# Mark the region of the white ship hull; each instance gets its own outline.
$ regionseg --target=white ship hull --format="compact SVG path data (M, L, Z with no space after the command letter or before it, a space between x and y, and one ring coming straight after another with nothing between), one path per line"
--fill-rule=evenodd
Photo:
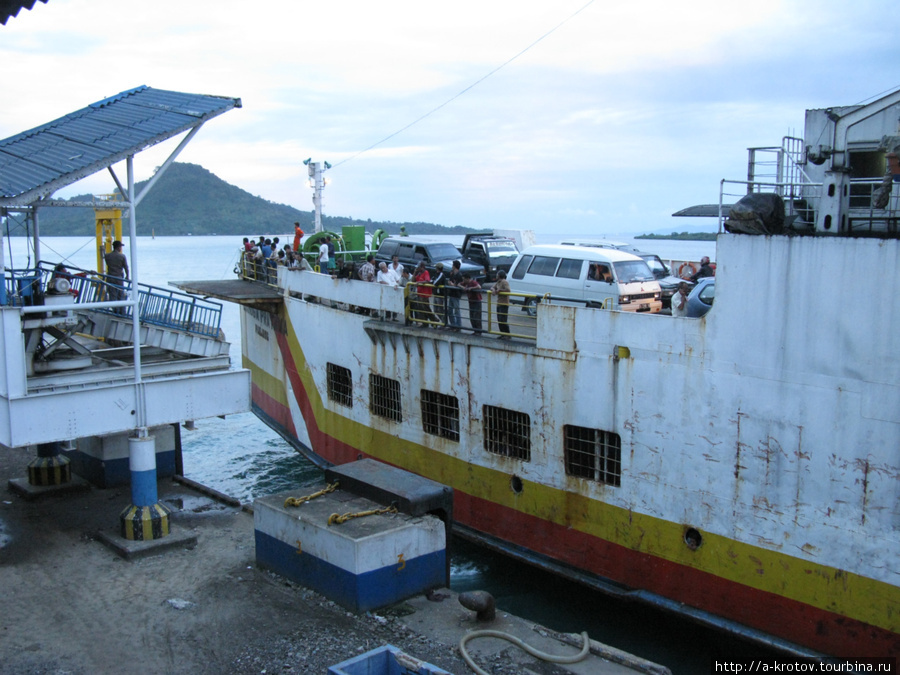
M536 341L511 342L383 322L331 306L331 301L392 308L387 289L282 269L279 282L290 294L278 314L244 311L244 365L253 371L253 402L268 422L327 463L342 463L366 456L403 467L454 487L454 517L461 525L510 550L518 547L624 592L640 590L659 603L683 603L690 610L828 654L869 656L900 653L900 569L900 461L900 367L895 357L900 301L876 274L847 283L843 269L900 269L900 244L897 240L724 236L719 239L717 307L701 320L545 305L538 309ZM564 451L566 429L573 427L616 433L622 446L616 485L573 475ZM527 415L528 458L516 458L486 449L486 405ZM423 390L453 397L458 403L458 441L427 431L429 412L422 409ZM399 383L399 422L373 412L373 375ZM334 366L349 372L349 399L334 391ZM309 293L320 300L314 303L296 296ZM815 287L815 294L784 291Z

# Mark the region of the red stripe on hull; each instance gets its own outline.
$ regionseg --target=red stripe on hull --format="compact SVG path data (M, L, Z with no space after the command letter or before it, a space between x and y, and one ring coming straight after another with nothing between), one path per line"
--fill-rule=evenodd
M643 589L723 617L824 653L844 657L900 656L900 635L781 596L749 587L720 577L627 548L487 501L455 490L454 519L476 530L519 545L575 567L633 588Z
M476 530L635 589L642 589L827 654L842 657L900 656L900 635L775 594L759 590L600 539L493 503L454 489L454 519ZM342 464L369 456L362 451L338 440L319 429L307 392L298 374L285 336L276 332L284 362L315 453L332 464ZM266 409L256 398L258 391L254 386L253 400ZM272 419L283 419L285 415L271 415Z
M290 414L289 408L280 403L267 394L255 384L251 384L251 400L267 415L274 421L281 426L284 431L296 439L297 436L296 429Z

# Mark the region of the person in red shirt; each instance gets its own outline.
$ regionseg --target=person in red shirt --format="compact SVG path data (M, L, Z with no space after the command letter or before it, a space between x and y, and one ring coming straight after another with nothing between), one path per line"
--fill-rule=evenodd
M413 281L415 282L413 290L415 296L411 301L413 312L413 319L418 321L429 322L435 324L439 323L437 318L432 312L430 306L430 299L432 295L432 291L430 274L425 267L424 262L420 262L415 271Z
M469 321L474 332L479 333L482 331L482 300L481 287L477 280L471 278L471 274L463 274L461 283L458 285L467 292Z
M300 227L299 222L295 222L295 231L293 243L293 251L298 252L300 248L301 240L304 234L303 230Z

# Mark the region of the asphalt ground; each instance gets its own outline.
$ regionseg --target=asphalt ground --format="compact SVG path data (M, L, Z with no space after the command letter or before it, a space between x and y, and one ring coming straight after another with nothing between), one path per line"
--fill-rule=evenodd
M447 588L374 612L356 615L342 608L315 592L256 567L253 516L245 507L226 504L185 484L164 478L159 481L159 500L173 508L171 524L174 547L126 559L102 541L119 539L119 513L130 504L130 489L95 489L29 500L8 489L0 493L0 675L65 675L181 673L326 673L329 667L383 645L393 645L415 658L460 675L471 672L459 653L458 640L470 630L487 629L512 633L538 649L558 655L573 655L578 649L554 639L547 631L500 611L492 624L484 625ZM593 655L576 664L560 667L535 658L503 640L491 638L470 641L468 648L476 663L487 672L547 675L637 672ZM10 479L22 479L33 454L27 450L0 448L0 479L5 488Z

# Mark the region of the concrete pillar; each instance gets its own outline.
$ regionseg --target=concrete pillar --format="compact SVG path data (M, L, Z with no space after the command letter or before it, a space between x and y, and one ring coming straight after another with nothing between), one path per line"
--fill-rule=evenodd
M154 436L137 436L128 439L129 449L129 464L131 476L132 503L120 513L121 530L122 536L129 540L148 540L159 539L169 534L169 508L158 502L155 440Z

